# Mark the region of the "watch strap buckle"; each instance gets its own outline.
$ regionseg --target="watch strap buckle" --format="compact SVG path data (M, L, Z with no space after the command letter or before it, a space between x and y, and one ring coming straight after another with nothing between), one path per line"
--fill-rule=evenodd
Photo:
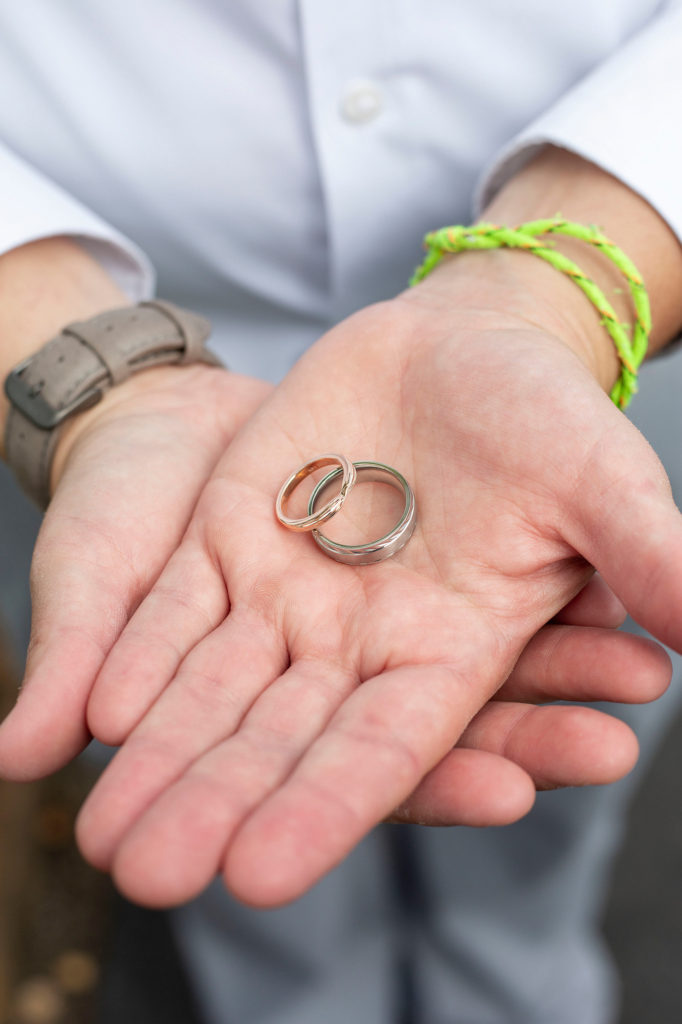
M102 388L94 386L87 388L69 401L57 407L51 404L44 395L40 383L31 384L25 379L24 372L31 363L33 356L14 367L5 380L4 388L6 396L12 405L37 427L44 430L52 430L68 417L91 407L98 403L104 394Z

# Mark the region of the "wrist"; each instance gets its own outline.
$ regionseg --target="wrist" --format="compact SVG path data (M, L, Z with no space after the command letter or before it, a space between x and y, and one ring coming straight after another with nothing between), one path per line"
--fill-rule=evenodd
M68 238L54 237L31 242L0 256L0 294L4 297L0 307L0 381L4 381L11 370L22 361L36 352L69 322L87 319L107 309L126 305L129 301L96 260ZM0 457L5 457L4 446L5 424L10 407L3 390L0 386Z
M427 307L431 316L436 310L451 320L454 314L458 327L474 321L481 327L505 328L515 324L539 331L563 344L584 364L602 388L608 393L619 375L620 365L616 350L595 309L571 280L531 254L510 248L445 256L435 270L416 287L402 294L401 299ZM613 303L619 316L626 318L627 293L615 293ZM588 274L592 268L595 259L590 250L589 258L580 260ZM614 288L621 284L615 271Z
M5 438L7 459L25 492L44 508L48 504L52 491L52 464L62 433L71 434L70 421L79 414L99 405L107 393L143 371L161 366L202 363L217 366L220 362L204 347L211 328L205 318L167 302L155 300L108 310L86 320L70 323L18 367L7 380L6 387L12 406L6 425Z
M464 306L485 292L485 304L517 315L559 337L585 364L607 392L624 370L615 351L616 344L629 373L619 381L614 393L624 405L635 381L633 374L645 351L656 352L682 329L682 310L678 297L682 290L682 249L677 238L655 210L640 196L605 171L570 152L549 146L509 181L482 214L483 224L512 227L527 222L560 217L560 223L596 224L606 241L604 253L581 241L552 232L551 244L557 256L557 270L530 252L495 249L457 255L443 260L432 274L431 301L439 293L454 298L457 287L465 283ZM638 269L621 272L628 261ZM449 248L449 234L444 230L444 248ZM631 357L628 331L637 356ZM654 320L650 330L649 305ZM520 242L501 242L515 246Z
M146 413L152 413L163 405L167 395L177 387L178 375L188 383L198 373L215 373L215 369L205 366L189 366L164 365L144 370L105 392L97 405L72 416L61 426L50 469L50 490L53 495L71 452L81 439L114 416L129 413L134 416L142 410Z

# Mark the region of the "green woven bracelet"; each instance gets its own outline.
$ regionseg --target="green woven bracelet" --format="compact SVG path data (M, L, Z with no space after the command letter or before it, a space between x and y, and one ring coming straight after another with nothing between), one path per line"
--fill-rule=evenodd
M515 228L486 223L469 226L450 226L427 234L424 239L427 255L410 280L410 285L415 285L426 277L440 261L444 254L507 247L524 249L543 259L575 281L597 309L604 325L613 341L621 363L621 373L609 396L623 410L637 389L637 372L646 354L651 324L649 298L640 274L628 257L597 228L568 221L558 216L525 223ZM567 235L593 245L614 263L627 280L635 311L634 329L629 337L630 326L620 323L611 305L602 291L576 264L554 248L551 241L540 241L539 236L553 233Z

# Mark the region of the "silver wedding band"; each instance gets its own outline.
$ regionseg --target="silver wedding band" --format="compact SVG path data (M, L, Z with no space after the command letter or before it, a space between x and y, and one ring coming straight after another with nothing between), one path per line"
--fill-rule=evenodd
M375 563L393 556L405 546L414 531L416 523L416 505L414 495L406 479L396 470L386 465L372 461L358 461L353 464L357 474L358 482L375 482L388 484L401 491L405 499L404 509L396 525L386 534L375 541L356 545L344 544L332 540L317 529L313 529L312 536L323 552L337 561L350 565L365 565ZM315 487L310 497L308 508L309 516L313 516L319 499L323 497L325 490L332 486L343 471L338 467L322 479Z

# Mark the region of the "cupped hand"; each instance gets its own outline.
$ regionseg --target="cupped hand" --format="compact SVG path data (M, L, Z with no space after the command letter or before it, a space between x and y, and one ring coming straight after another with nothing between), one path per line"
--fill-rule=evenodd
M240 426L271 390L265 383L202 364L185 368L167 367L146 371L109 392L101 404L72 422L59 443L52 480L57 487L39 534L32 565L32 632L24 684L17 704L0 728L0 773L9 779L31 779L47 774L70 760L90 739L85 716L91 686L107 654L135 608L149 590L180 541L198 497L217 460Z
M95 864L112 870L121 889L138 901L159 906L188 899L221 870L229 888L246 902L270 906L296 897L339 861L375 823L393 814L415 817L438 821L447 802L449 821L486 824L513 820L528 809L538 785L608 781L625 773L636 755L635 740L623 724L594 710L568 707L536 708L532 702L549 697L649 699L666 687L667 657L651 645L595 627L585 647L576 632L553 635L541 629L582 590L595 565L628 610L663 641L682 647L682 528L662 468L643 438L612 405L563 336L512 315L474 306L464 281L458 311L401 299L363 311L334 329L309 351L233 442L205 487L179 549L133 617L104 665L89 704L89 728L106 743L127 740L81 812L80 847ZM386 463L403 472L417 495L419 526L405 549L388 561L356 568L331 561L307 537L285 530L274 518L274 498L283 479L301 464L327 450ZM381 512L376 489L365 486L369 501L336 517L360 534ZM552 669L554 651L572 644L584 685ZM514 667L525 645L540 630L529 651L530 679ZM508 700L489 701L506 681ZM616 669L596 670L607 656Z

